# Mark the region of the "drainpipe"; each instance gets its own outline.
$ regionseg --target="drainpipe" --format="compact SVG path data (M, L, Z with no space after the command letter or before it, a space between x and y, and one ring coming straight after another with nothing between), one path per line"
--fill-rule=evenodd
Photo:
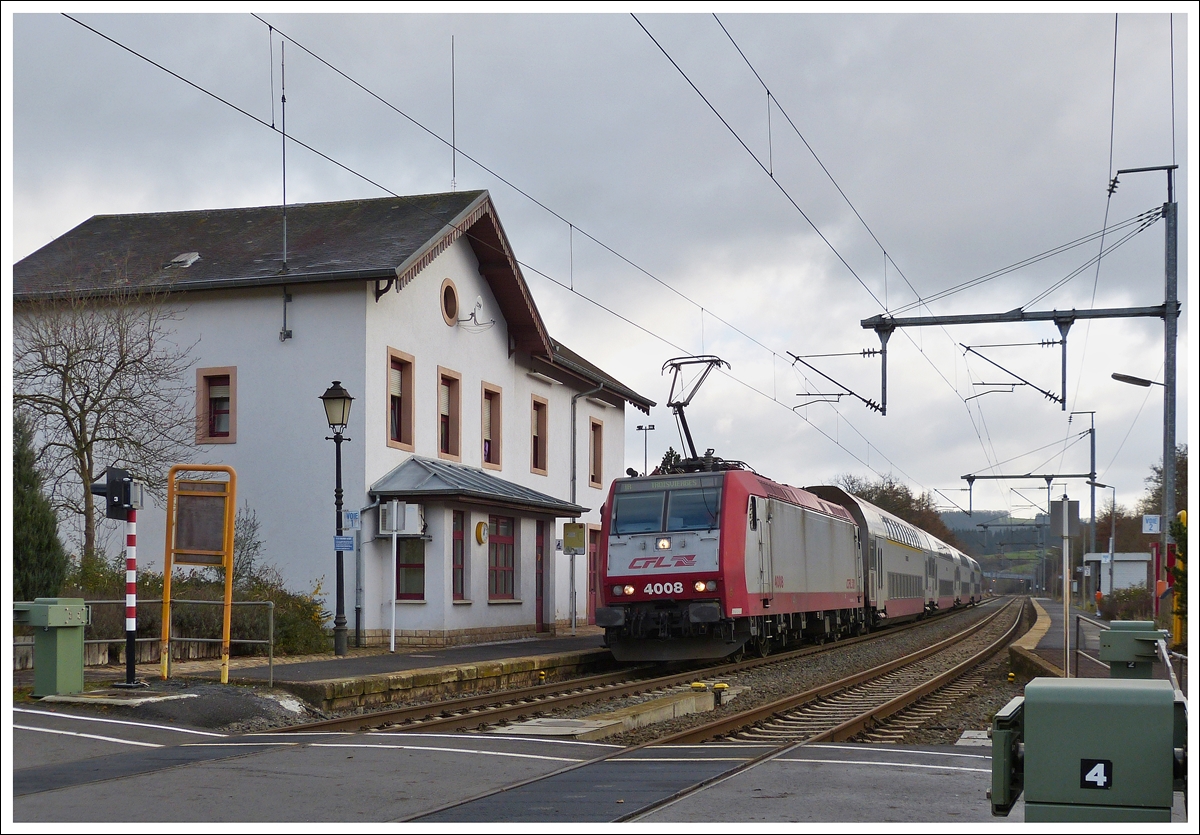
M375 497L374 503L360 509L360 529L355 531L356 542L355 555L355 646L362 648L362 627L361 619L364 595L363 579L364 569L362 551L361 522L362 514L376 508L380 505L380 497Z
M571 500L572 504L577 504L577 421L576 408L578 399L600 393L605 386L601 382L598 387L592 390L579 393L573 396L571 402L571 457L570 480ZM577 615L576 575L575 555L573 552L570 556L570 614L572 635L576 635Z

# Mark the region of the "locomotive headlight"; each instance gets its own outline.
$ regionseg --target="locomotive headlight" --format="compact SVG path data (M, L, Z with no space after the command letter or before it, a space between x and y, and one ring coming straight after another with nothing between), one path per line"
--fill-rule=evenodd
M711 592L717 590L717 582L714 580L708 580L705 585L707 591Z
M635 588L631 585L625 585L624 588L624 595L630 595L634 594Z
M706 589L706 583L703 581L696 581L694 584L694 590L697 592L704 592Z
M623 590L622 586L617 585L612 587L612 592L614 596L619 596L622 594Z
M657 538L656 547L659 550L667 550L671 548L671 539L668 537Z

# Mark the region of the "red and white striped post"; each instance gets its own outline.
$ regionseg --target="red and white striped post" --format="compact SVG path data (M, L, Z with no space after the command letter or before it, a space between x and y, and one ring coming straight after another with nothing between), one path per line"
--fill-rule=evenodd
M126 583L125 610L126 642L126 685L136 685L136 650L137 606L136 584L137 580L136 545L136 510L130 507L127 511L126 522Z

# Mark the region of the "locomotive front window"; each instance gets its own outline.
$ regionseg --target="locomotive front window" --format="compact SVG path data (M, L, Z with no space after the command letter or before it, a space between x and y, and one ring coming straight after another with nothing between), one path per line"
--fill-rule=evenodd
M721 489L715 488L671 491L668 509L666 531L712 530L719 526L720 497Z
M656 533L662 531L662 516L665 492L654 492L618 494L615 499L614 515L612 529L614 534L619 535L652 532Z

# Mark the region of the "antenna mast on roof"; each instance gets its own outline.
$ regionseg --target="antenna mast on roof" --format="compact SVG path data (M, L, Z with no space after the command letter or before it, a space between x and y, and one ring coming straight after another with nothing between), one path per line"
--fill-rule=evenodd
M452 90L452 171L451 192L456 191L456 110L455 87L455 64L454 37L452 34L451 48Z
M281 90L282 152L282 173L283 181L282 185L283 213L283 246L282 267L283 271L287 272L287 221L286 180L286 94L284 49L285 43L281 40Z

